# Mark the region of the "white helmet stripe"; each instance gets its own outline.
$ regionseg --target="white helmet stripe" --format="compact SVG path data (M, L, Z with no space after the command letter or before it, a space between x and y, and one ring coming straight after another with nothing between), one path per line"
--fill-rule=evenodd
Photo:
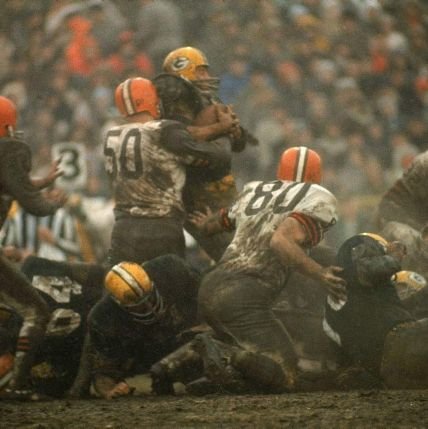
M135 109L134 109L131 97L131 87L132 79L130 78L124 82L122 91L123 99L126 111L128 115L131 115L135 113Z
M136 295L140 297L143 296L143 292L135 278L123 268L118 265L117 265L112 268L112 271L118 275L120 277L127 283Z
M304 180L304 177L308 155L308 149L305 147L300 147L298 152L297 167L296 166L295 180L300 182Z

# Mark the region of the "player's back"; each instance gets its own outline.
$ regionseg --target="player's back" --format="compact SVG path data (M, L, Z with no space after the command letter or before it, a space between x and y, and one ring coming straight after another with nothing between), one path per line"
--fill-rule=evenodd
M250 182L244 188L235 204L229 211L229 218L235 222L236 232L233 240L227 249L220 263L229 270L236 272L251 273L265 279L275 287L283 282L288 270L283 266L270 248L270 241L274 232L281 222L292 213L296 213L304 217L314 219L314 225L322 225L326 228L336 222L336 199L329 191L318 185L306 183L274 180L267 182ZM323 230L314 231L320 235L320 240Z
M160 217L173 215L174 212L183 213L181 194L185 179L185 169L179 156L163 148L161 140L163 127L173 121L152 121L145 123L132 123L115 127L109 130L105 139L104 146L105 168L112 181L116 208L136 216Z

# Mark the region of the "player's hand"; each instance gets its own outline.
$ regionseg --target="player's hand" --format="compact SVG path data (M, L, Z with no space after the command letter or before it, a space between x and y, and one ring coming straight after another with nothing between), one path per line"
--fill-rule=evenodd
M392 241L387 244L387 254L391 256L399 262L402 262L403 258L405 257L407 253L407 249L405 244L399 241Z
M193 224L198 230L204 230L204 227L209 217L213 214L210 208L207 206L205 210L205 213L200 211L195 211L191 213L188 215L188 219L192 225Z
M66 193L62 190L57 188L54 188L47 193L46 198L53 203L60 207L64 206L64 205L67 201L68 197Z
M23 250L18 248L14 246L4 246L2 249L2 255L6 258L12 262L18 263L22 261L24 256Z
M239 119L233 109L233 105L228 105L227 107L231 114L235 122L232 128L230 133L231 137L235 140L239 140L242 136L242 130L240 126L240 122Z
M135 389L135 388L130 387L126 381L122 381L118 383L112 388L112 389L105 393L105 396L104 394L105 399L114 399L119 397L124 396L132 395Z
M232 132L235 127L239 126L239 122L233 112L230 106L220 105L216 105L216 110L218 122L223 126L223 131L226 132Z
M320 278L327 290L332 299L337 302L342 301L346 301L346 281L338 275L343 272L343 268L335 266L324 267L321 273Z
M47 185L49 185L53 183L56 179L64 174L64 171L60 168L60 164L62 159L61 157L52 162L51 166L46 177Z

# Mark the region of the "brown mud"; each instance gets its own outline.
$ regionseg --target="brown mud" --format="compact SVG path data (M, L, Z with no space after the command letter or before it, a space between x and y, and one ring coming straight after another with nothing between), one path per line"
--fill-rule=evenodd
M182 394L174 396L157 397L141 392L136 395L111 401L96 399L72 401L62 400L34 403L0 402L0 427L25 429L94 428L100 429L139 428L310 428L428 428L428 390L392 391L368 390L370 391L300 393L276 395L231 395L196 397Z

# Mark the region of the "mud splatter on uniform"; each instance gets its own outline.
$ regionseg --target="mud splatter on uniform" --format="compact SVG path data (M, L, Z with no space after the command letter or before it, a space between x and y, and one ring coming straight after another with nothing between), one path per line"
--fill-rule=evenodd
M338 346L343 356L343 364L364 368L391 388L426 388L428 384L428 368L426 364L428 353L426 342L428 330L428 319L415 320L410 312L401 301L391 280L391 275L401 269L400 264L382 250L373 250L373 245L364 242L362 236L353 236L340 247L338 255L338 264L344 268L344 276L347 282L347 301L337 303L328 298L325 306L324 331ZM370 286L363 286L359 277L362 269L358 265L361 259L372 260L371 275L364 278L372 278ZM352 252L359 245L358 253Z
M199 274L193 270L180 258L174 255L165 255L143 263L142 265L152 281L163 302L164 310L161 316L149 323L143 322L118 304L110 295L104 296L95 306L89 315L89 329L92 345L95 350L96 361L94 367L95 373L101 373L112 377L118 381L127 376L127 372L145 372L157 360L176 349L181 344L178 336L180 332L193 326L196 322L196 308L197 294L200 278ZM135 366L126 368L126 363L130 360L135 362Z
M51 396L60 396L70 388L78 369L80 357L86 325L86 320L91 308L101 296L104 273L104 268L89 264L69 264L31 256L26 259L22 267L22 271L32 283L34 289L47 305L50 313L50 318L43 341L38 349L33 362L31 381L38 391ZM7 328L15 333L13 337L3 338L8 341L9 349L13 349L22 320L11 317L0 322L0 328L4 323ZM74 280L77 273L80 279L86 280L81 284ZM14 320L14 327L8 326L10 320ZM11 314L16 313L11 308Z
M428 150L420 155L416 156L408 170L404 172L403 176L397 180L393 186L386 192L381 201L379 207L379 215L382 225L389 221L397 221L408 225L419 231L428 221Z
M182 228L185 215L182 199L182 192L186 178L186 166L204 167L223 162L224 154L217 146L208 143L202 144L193 140L183 124L176 121L153 121L143 124L133 123L112 128L107 134L104 146L105 164L106 170L111 177L116 205L115 210L116 221L112 233L112 248L110 258L111 265L128 259L140 263L165 253L173 253L184 257L184 238Z
M200 289L198 302L201 315L214 330L220 339L247 349L266 354L273 358L287 370L296 367L296 357L287 331L272 311L274 302L284 287L291 267L283 266L270 247L270 240L276 228L288 217L293 217L299 221L305 229L309 238L308 247L316 245L321 239L323 232L336 222L336 199L330 192L318 185L284 181L252 182L245 186L238 200L224 217L224 221L237 229L234 238L216 267L204 277Z
M234 177L231 172L232 151L230 142L228 138L223 138L214 140L212 143L220 146L225 156L225 162L216 169L207 170L195 169L191 167L188 168L187 173L188 177L184 191L184 200L187 212L200 211L205 212L207 206L214 212L224 208L230 207L237 198L238 193ZM188 222L185 225L187 231L192 234L200 245L207 253L212 258L216 261L220 259L233 237L233 233L225 231L219 234L211 236L205 236L198 231L193 225ZM246 137L245 133L243 139L245 142Z

